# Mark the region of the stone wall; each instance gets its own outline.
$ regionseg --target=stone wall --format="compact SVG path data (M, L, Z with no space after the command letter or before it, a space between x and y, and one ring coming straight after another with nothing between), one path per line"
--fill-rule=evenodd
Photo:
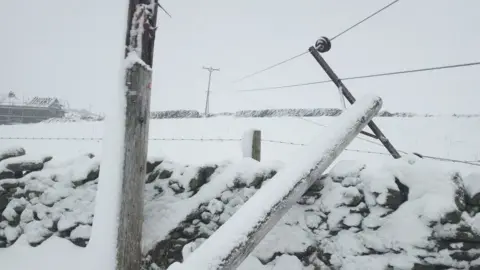
M411 157L387 164L367 164L351 161L342 161L327 175L318 181L264 239L247 260L254 263L258 269L269 269L290 260L292 270L307 269L480 269L480 177L474 174L463 177L458 173L445 173L425 166L422 159ZM234 214L266 181L270 181L283 165L259 163L251 159L198 166L180 164L164 159L153 159L148 162L145 188L144 269L164 269L175 261L182 261ZM59 161L51 157L30 157L22 147L0 151L0 248L8 248L24 233L30 245L37 246L50 237L55 236L68 239L75 245L84 247L88 244L93 218L94 202L100 167L98 159L90 154L66 161Z

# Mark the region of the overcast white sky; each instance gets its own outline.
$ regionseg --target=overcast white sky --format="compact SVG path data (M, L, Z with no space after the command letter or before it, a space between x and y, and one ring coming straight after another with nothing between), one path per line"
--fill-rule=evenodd
M248 0L236 1L214 0L163 0L162 3L172 15L173 19L161 14L156 42L152 110L187 108L203 110L208 74L201 66L211 65L222 70L213 76L211 111L273 107L339 107L335 86L326 84L293 89L239 94L234 90L321 80L327 77L309 54L280 67L237 84L230 83L235 79L306 50L320 35L332 36L390 2L385 0L352 1L302 0L297 1L275 0ZM20 96L55 96L68 100L73 107L93 107L97 111L109 105L109 96L116 90L112 88L121 58L118 45L123 45L124 13L123 0L88 0L76 1L54 0L0 1L0 31L2 38L0 46L3 56L0 61L0 93L12 90ZM480 0L402 0L389 9L336 40L332 49L324 56L341 77L465 62L480 61ZM441 113L461 112L479 112L480 67L461 69L346 82L356 97L368 92L376 92L384 98L386 108L390 110Z

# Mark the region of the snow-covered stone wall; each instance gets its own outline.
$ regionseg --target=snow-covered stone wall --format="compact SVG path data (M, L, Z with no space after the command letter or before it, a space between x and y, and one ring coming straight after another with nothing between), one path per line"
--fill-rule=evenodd
M384 164L368 164L352 161L340 161L330 172L316 183L266 237L242 265L241 269L290 269L480 269L480 175L472 174L467 176L430 167L419 158L409 157ZM175 261L181 261L192 252L243 205L265 182L270 180L283 165L259 163L251 159L200 166L183 165L164 159L149 160L145 180L144 269L165 269ZM0 248L8 248L23 234L30 245L37 246L50 237L55 236L68 239L75 245L83 247L88 244L93 218L94 203L99 171L99 160L91 154L67 161L59 161L51 157L30 157L22 147L0 150Z

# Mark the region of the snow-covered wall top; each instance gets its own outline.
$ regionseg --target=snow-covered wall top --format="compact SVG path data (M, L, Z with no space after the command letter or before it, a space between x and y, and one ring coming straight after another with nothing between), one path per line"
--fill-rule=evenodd
M354 161L340 161L324 179L318 181L266 237L242 265L241 270L286 269L464 269L480 269L480 175L474 174L466 176L432 167L417 157L407 157L384 164L366 164ZM267 181L273 177L284 165L259 163L251 159L200 166L182 165L163 158L148 161L145 191L145 217L143 247L144 253L144 269L165 269L175 261L181 261L187 256L227 220ZM93 218L93 210L100 167L98 159L92 155L86 155L70 160L57 160L51 157L30 157L22 147L0 150L0 261L3 266L11 246L26 244L40 248L47 239L63 238L82 248L88 244Z
M224 116L247 117L310 117L333 116L339 116L342 112L342 110L335 108L312 108L310 109L274 109L252 110L245 110L234 112L211 113L210 116ZM151 116L153 119L174 118L198 118L203 116L200 112L193 110L173 110L169 111L162 111L152 112ZM435 115L425 114L419 114L404 112L397 112L381 111L378 115L378 117L432 117ZM478 114L455 114L449 116L456 117L480 117Z
M276 109L254 110L247 110L234 112L211 113L209 117L222 116L262 118L275 117L313 117L330 116L332 117L340 115L342 111L340 109L332 108L318 108L316 109ZM75 110L68 110L63 118L54 118L43 121L44 122L70 122L93 121L101 121L105 118L85 111L83 112ZM170 119L193 118L199 118L203 117L203 114L195 110L171 110L167 111L155 111L151 112L151 119ZM434 115L424 114L405 113L401 112L393 113L386 111L381 111L378 115L378 117L401 117L405 118L416 117L434 117ZM463 118L480 117L480 115L472 114L455 114L449 116Z

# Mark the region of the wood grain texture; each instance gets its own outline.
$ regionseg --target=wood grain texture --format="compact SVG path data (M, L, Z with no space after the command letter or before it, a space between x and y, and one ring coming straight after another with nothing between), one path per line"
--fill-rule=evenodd
M124 155L123 174L119 217L117 231L116 264L116 270L139 270L141 266L142 254L141 246L144 211L144 189L147 157L151 88L153 59L158 6L155 0L130 0L127 18L127 28L125 46L125 59L131 53L136 53L140 61L127 68L125 72L126 100L126 108L124 146Z
M117 270L139 270L141 265L141 260L142 256L141 249L144 199L143 197L146 169L148 142L150 99L150 90L149 86L151 79L151 72L140 64L136 64L127 71L127 79L126 84L128 88L126 95L127 102L125 127L126 126L123 176L121 205L117 238Z

